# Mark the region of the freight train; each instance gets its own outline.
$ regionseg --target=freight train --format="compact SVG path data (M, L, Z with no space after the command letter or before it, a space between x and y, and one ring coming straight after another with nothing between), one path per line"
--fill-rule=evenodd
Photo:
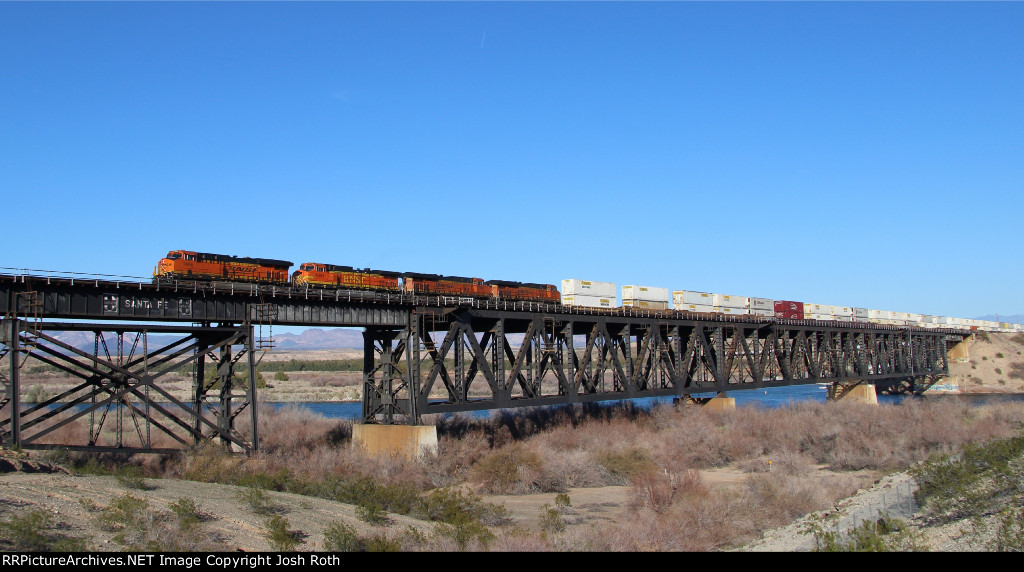
M570 279L562 280L562 292L554 285L419 273L366 269L312 262L302 263L294 273L289 274L291 262L271 259L242 257L177 250L160 260L154 270L154 281L184 280L244 282L304 288L361 290L377 292L443 296L477 299L490 299L609 308L618 308L616 284ZM1020 324L1014 324L835 306L688 291L672 291L672 304L675 311L790 319L866 322L878 324L1001 331L1024 331ZM622 307L669 311L668 289L630 285L622 287Z
M367 269L312 262L304 262L289 276L291 262L271 259L240 257L178 250L169 252L166 257L160 260L154 270L154 281L183 280L245 282L305 288L321 288L359 290L482 299L492 298L505 300L553 303L561 303L559 291L555 285L498 280L485 281L479 278Z

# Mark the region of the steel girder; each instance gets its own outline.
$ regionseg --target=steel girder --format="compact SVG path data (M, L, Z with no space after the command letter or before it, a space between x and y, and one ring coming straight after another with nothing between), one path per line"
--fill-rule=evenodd
M698 321L455 309L416 308L404 329L367 329L365 339L363 422L377 423L417 423L423 414L665 396L677 396L809 383L831 383L840 393L861 382L893 382L948 373L944 334L935 332L741 322Z
M71 450L131 452L171 452L215 439L229 448L250 453L259 449L252 326L152 326L113 324L51 323L37 324L14 318L3 319L2 352L9 361L8 376L0 377L4 389L0 413L0 443L27 448L59 448ZM23 404L20 369L29 357L50 366L75 381L73 386L37 404ZM188 402L175 398L164 385L164 375L190 368L193 388ZM93 341L91 353L53 336L58 331L90 335ZM247 437L234 428L236 417L248 410L251 436ZM234 376L238 363L245 356L249 382L242 384ZM179 339L154 349L148 343L152 333L166 341L170 335ZM216 370L208 381L205 374L207 358ZM80 425L87 420L87 432Z

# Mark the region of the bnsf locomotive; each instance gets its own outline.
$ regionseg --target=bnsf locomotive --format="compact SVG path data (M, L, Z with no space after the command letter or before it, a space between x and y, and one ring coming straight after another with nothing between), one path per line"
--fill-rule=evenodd
M366 269L312 262L305 262L289 277L291 262L257 258L248 258L179 250L170 252L158 264L154 271L154 280L159 281L168 279L214 281L240 281L308 288L343 289L415 294L559 303L561 299L558 289L553 285L549 285L495 280L486 282L479 278L474 278Z

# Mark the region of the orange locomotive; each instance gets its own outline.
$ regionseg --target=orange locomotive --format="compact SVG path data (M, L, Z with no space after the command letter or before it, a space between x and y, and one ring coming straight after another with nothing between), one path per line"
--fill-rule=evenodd
M492 280L485 283L491 288L491 297L498 299L521 301L531 301L560 304L561 300L560 294L556 286L548 284L524 283L508 281Z
M303 264L292 274L292 284L297 287L343 288L396 292L402 291L399 281L402 275L397 272L363 269L355 269L350 266L341 266L308 262Z
M465 297L486 298L491 296L491 287L485 284L481 278L473 278L437 275L433 274L403 273L403 287L405 292L410 294L454 296Z
M240 257L180 250L168 252L166 257L160 260L154 271L154 279L169 278L192 280L216 280L254 282L287 285L289 277L289 269L292 263L287 261L257 258Z

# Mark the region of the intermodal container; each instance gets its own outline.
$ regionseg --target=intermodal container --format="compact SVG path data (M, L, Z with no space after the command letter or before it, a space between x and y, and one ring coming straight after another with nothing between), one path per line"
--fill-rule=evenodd
M774 308L768 309L759 309L751 308L749 312L751 315L765 317L771 317L775 315Z
M712 299L712 305L717 307L740 308L749 308L749 297L731 295L717 294L713 294Z
M853 315L854 321L863 322L867 322L869 319L869 311L864 308L853 308Z
M804 315L813 314L825 314L832 315L832 305L826 305L820 304L804 303Z
M616 284L612 283L593 281L574 279L563 279L561 293L563 296L568 295L576 295L593 296L605 298L617 298L617 293Z
M673 306L678 309L686 309L682 306L693 305L703 305L712 306L712 293L681 290L672 291L673 297Z
M763 298L751 297L749 305L752 315L754 310L763 310L768 311L771 316L774 312L774 300Z
M597 308L612 308L617 307L617 299L614 297L609 297L582 295L565 295L563 292L562 299L562 304L568 306L594 307Z
M685 304L683 305L674 305L674 309L679 310L694 312L709 313L713 311L713 307L709 304Z
M839 306L831 306L831 315L838 317L853 317L854 313L852 307Z
M624 301L629 300L646 301L663 302L667 305L670 299L670 294L667 288L641 286L635 285L625 285L621 287L621 297Z
M712 306L712 312L717 313L731 315L748 315L750 311L746 308L739 308L716 306Z
M831 321L835 319L831 314L811 313L805 312L804 319L812 320L827 321Z
M800 302L780 300L776 300L774 303L774 313L775 317L783 319L804 319L804 305Z
M645 300L623 299L622 304L623 307L630 307L639 309L656 310L665 310L669 309L669 303L666 301L653 301Z

